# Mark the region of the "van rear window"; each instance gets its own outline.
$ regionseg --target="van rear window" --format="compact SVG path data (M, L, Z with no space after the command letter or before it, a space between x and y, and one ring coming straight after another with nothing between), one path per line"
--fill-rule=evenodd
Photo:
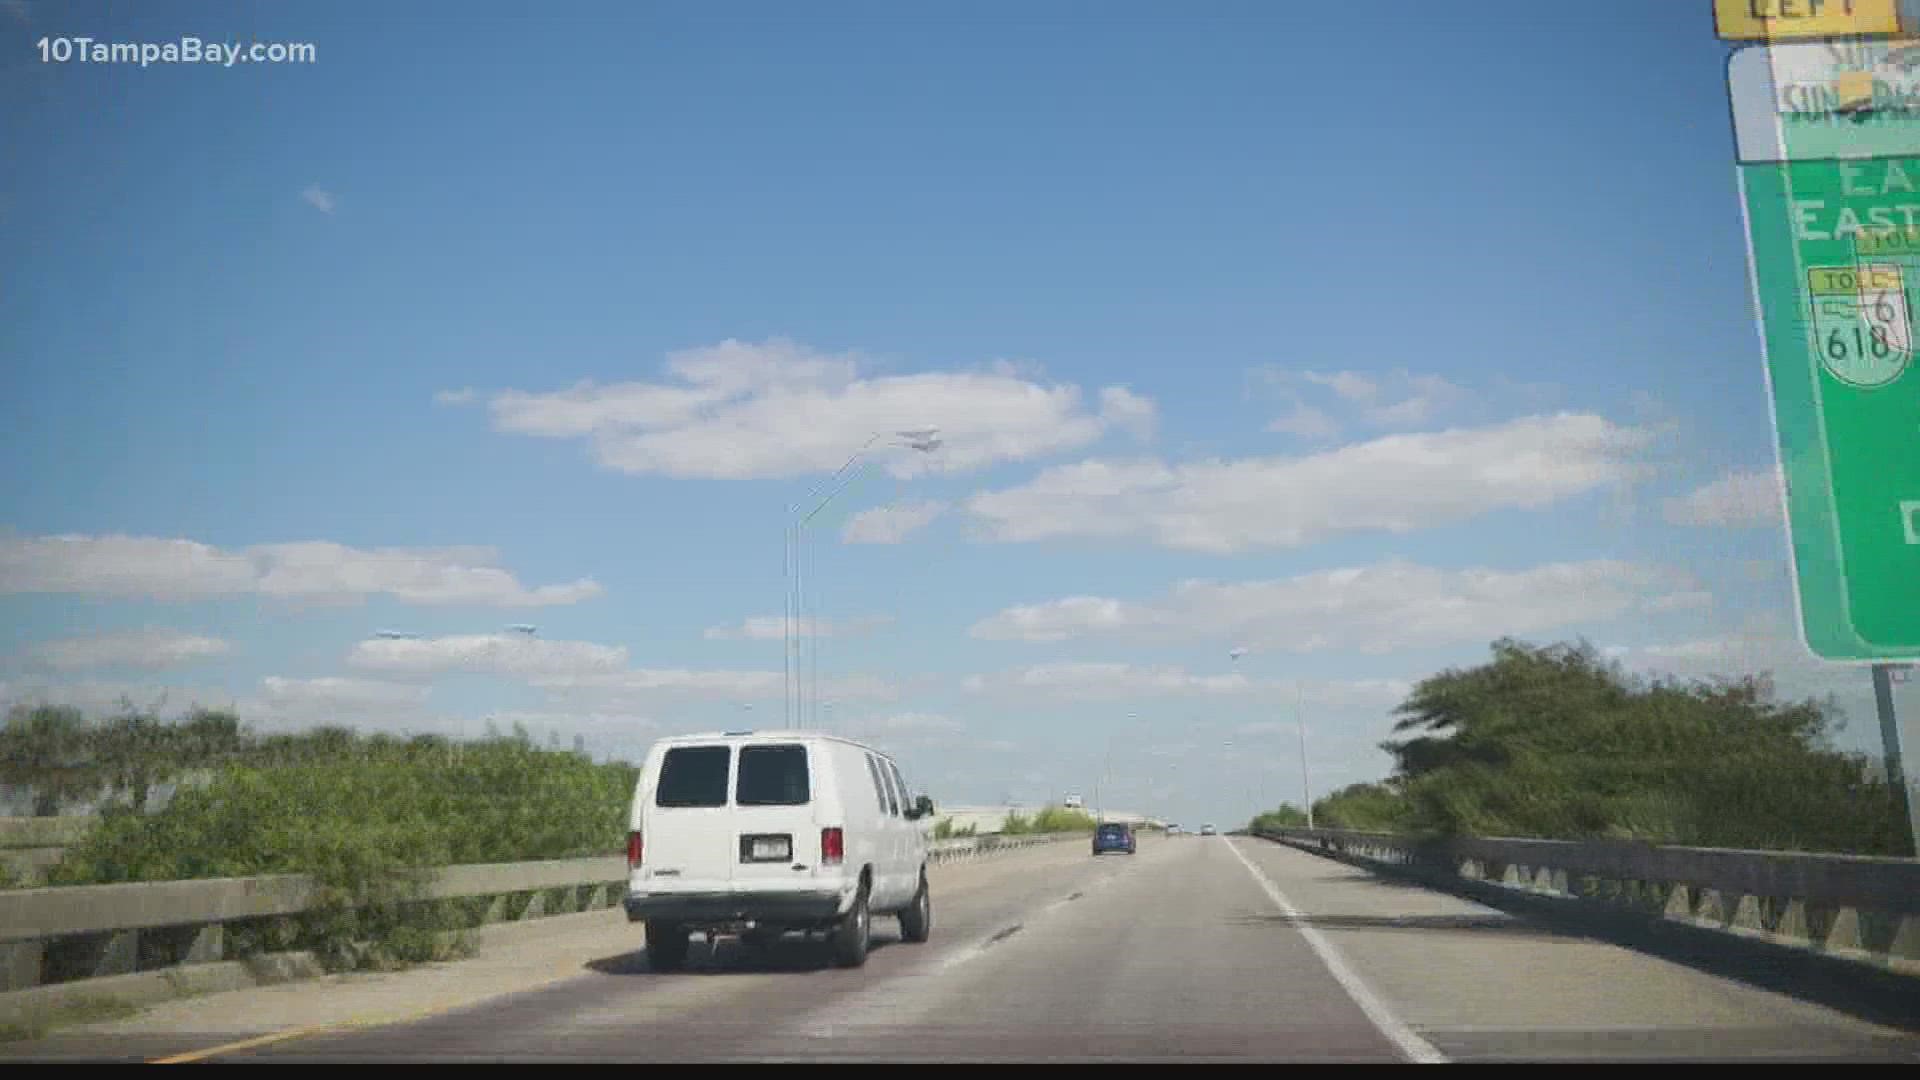
M725 746L679 747L668 750L664 758L656 791L656 805L662 807L718 807L726 805L728 772L730 763L730 748Z
M804 746L749 746L741 749L735 800L740 806L795 806L808 804L810 797L809 768Z

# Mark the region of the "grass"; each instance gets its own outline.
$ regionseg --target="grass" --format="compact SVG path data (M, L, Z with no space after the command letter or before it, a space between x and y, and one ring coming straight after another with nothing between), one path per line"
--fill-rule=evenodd
M21 1021L0 1024L0 1043L26 1041L40 1039L61 1028L126 1019L140 1012L139 1007L121 999L101 996L86 996L59 1004Z

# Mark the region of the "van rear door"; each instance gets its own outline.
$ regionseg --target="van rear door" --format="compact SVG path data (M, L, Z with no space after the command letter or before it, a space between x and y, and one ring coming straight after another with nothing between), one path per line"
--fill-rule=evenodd
M729 798L734 753L730 744L671 745L664 753L646 811L643 864L651 890L659 892L723 892L730 882L733 859Z
M739 746L734 791L732 880L743 889L753 890L811 875L821 861L821 838L815 811L818 770L809 746L803 743L754 742Z

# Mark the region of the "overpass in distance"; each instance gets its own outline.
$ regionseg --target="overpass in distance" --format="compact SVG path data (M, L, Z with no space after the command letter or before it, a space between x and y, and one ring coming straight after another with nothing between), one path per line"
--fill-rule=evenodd
M936 807L935 821L951 820L956 829L973 828L983 834L1000 832L1009 816L1015 813L1031 818L1041 807L1003 805L999 806L968 806ZM1164 823L1150 816L1131 811L1107 810L1097 813L1091 808L1084 808L1084 812L1103 821L1122 822L1139 826L1158 826Z
M929 868L935 925L928 943L903 943L891 917L873 919L874 950L863 969L835 969L819 944L791 938L756 954L729 938L696 947L686 971L650 971L639 930L615 907L488 927L477 958L407 971L262 985L157 1003L136 1015L0 1044L0 1060L595 1061L937 1060L1316 1061L1677 1061L1920 1062L1920 955L1913 916L1878 938L1863 914L1816 918L1829 945L1872 938L1900 963L1835 970L1746 951L1725 932L1715 942L1637 937L1608 925L1420 881L1322 844L1310 838L1144 836L1137 855L1094 856L1079 842L1043 843ZM1827 868L1810 875L1780 854L1607 849L1522 841L1513 848L1547 852L1509 879L1550 881L1619 857L1621 874L1696 873L1724 882L1772 865L1836 896L1895 885L1894 908L1910 911L1911 860L1808 859ZM1749 905L1747 896L1687 889L1683 915Z

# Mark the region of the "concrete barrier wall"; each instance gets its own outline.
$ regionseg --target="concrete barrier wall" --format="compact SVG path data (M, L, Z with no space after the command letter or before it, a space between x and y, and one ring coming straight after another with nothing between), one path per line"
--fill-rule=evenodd
M82 841L95 823L91 817L0 817L0 849L42 848L71 846Z
M996 854L1056 843L1074 841L1089 844L1091 833L1063 833L1059 834L1039 834L1007 837L995 835L928 841L928 861L936 864L974 860Z
M314 906L322 892L311 879L296 874L243 878L25 889L0 892L0 991L23 992L50 983L87 982L179 966L225 961L227 924L298 915ZM486 922L511 921L612 907L623 897L629 871L624 856L456 866L433 871L420 893L426 899L489 898ZM1088 840L1085 833L1024 837L985 837L929 842L929 861L940 863L969 861L1053 843ZM163 941L170 947L158 950L147 947ZM173 959L155 962L155 954Z
M323 892L308 876L276 875L260 877L25 889L0 892L0 991L20 991L46 983L123 976L173 966L218 962L226 959L226 928L230 924L297 915L313 907ZM628 877L624 857L612 857L458 866L432 872L421 893L426 899L492 898L486 921L507 921L614 906Z
M1664 846L1609 841L1581 842L1494 838L1428 840L1347 830L1291 828L1258 833L1268 839L1351 861L1403 867L1423 874L1587 904L1597 904L1792 948L1808 950L1910 976L1920 976L1920 860Z
M0 878L9 878L18 883L32 885L44 881L48 870L60 862L65 850L81 842L92 827L93 819L84 817L31 818L0 817Z

